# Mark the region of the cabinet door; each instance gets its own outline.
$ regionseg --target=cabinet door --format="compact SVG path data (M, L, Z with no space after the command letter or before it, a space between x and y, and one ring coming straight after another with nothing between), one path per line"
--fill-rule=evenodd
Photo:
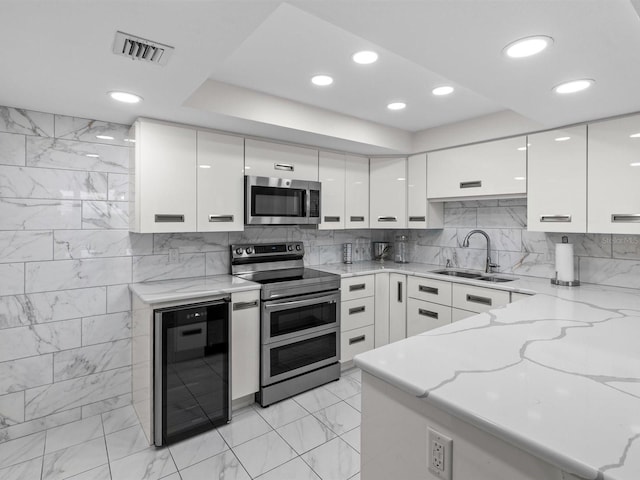
M134 218L130 219L130 230L142 233L169 232L196 232L196 130L144 120L136 122L134 127L136 139L134 165L134 183L135 187L133 197L136 204Z
M451 307L419 300L410 297L407 301L407 337L419 334L432 329L451 323Z
M368 351L374 348L374 326L368 326L341 333L340 344L341 342L340 353L340 362L344 363L352 360L355 355Z
M407 298L406 291L406 275L391 273L389 277L389 342L394 342L406 338L407 334L406 325L406 302Z
M527 180L528 186L527 205L528 231L566 232L586 232L587 224L587 126L583 126L535 134L528 137L528 169Z
M361 157L346 155L345 188L345 229L369 228L369 159Z
M250 175L305 180L318 181L318 150L250 139L245 139L245 174Z
M406 228L406 158L370 158L370 228L380 228L393 229Z
M389 343L389 285L389 273L377 273L375 276L375 348Z
M232 331L231 364L232 377L231 381L232 399L236 399L259 391L260 329L259 289L254 291L240 292L232 294L232 318L231 325Z
M420 154L408 157L407 162L407 227L411 229L442 228L444 223L443 202L431 202L427 200L427 154Z
M345 225L345 155L326 152L320 152L319 157L319 179L321 183L321 222L317 228L321 230L338 229L344 229Z
M227 136L203 131L197 131L197 229L202 232L211 231L242 231L244 227L244 177L243 173L244 155L244 139L240 137Z
M441 200L470 197L511 196L509 197L526 196L526 137L518 137L433 152L429 154L427 168L427 190L428 198Z
M599 233L617 233L640 234L640 115L635 115L630 117L590 124L588 128L588 232Z

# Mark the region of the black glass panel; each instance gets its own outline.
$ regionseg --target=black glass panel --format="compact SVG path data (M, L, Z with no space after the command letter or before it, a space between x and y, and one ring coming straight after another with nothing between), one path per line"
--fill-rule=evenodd
M297 189L257 186L251 186L251 215L258 217L262 216L291 217L301 217L305 216L306 190Z
M331 333L274 348L270 349L270 376L273 377L317 362L337 356L337 332Z
M276 338L279 336L320 326L335 323L337 316L337 302L332 303L326 302L323 303L291 308L285 310L272 312L269 317L271 338Z

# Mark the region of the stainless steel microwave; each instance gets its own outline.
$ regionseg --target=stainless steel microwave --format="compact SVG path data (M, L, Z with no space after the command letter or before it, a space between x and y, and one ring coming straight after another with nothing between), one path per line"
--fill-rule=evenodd
M245 224L249 225L272 224L281 225L320 224L320 198L321 186L320 182L256 176L245 176Z

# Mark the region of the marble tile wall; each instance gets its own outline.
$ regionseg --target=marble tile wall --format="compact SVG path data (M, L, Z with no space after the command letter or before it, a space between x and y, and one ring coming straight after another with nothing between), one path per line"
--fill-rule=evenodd
M132 282L229 273L229 244L277 241L304 241L309 266L342 261L342 243L353 243L353 261L370 260L372 241L392 241L397 233L407 233L412 241L412 261L445 265L447 258L459 267L482 268L484 252L483 238L473 238L470 248L461 248L462 237L472 228L484 228L490 234L501 271L522 275L552 276L554 244L561 235L526 232L526 205L523 200L479 202L450 202L445 205L445 229L401 232L374 230L327 231L298 227L248 227L241 233L135 234L128 232L128 126L0 106L0 443L131 404L131 302L128 285ZM640 288L640 236L598 235L568 235L576 247L582 281ZM179 263L169 263L169 250L176 248L180 254ZM114 140L97 139L96 135L110 135Z

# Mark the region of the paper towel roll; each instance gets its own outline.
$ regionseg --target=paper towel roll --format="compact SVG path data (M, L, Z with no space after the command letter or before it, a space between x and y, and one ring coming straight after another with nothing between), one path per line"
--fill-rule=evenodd
M557 280L567 282L572 282L575 280L574 269L574 255L573 244L565 243L557 244L555 253L556 259L556 268Z

